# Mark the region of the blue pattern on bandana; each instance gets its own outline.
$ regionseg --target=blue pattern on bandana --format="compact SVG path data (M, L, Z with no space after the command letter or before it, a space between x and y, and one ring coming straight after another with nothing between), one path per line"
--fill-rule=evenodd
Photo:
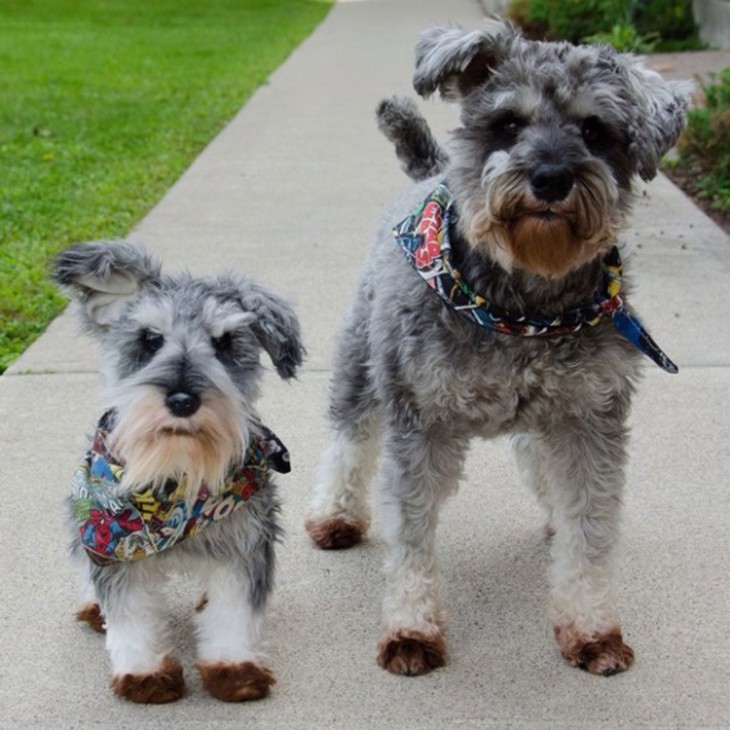
M679 369L654 341L639 320L629 312L620 293L622 286L622 264L618 247L613 247L604 258L605 284L604 291L597 292L592 300L554 316L545 318L533 318L511 315L472 291L452 262L452 251L449 236L450 214L453 204L453 198L444 181L411 214L393 229L394 238L413 267L446 304L480 326L505 334L533 337L554 337L574 333L586 325L595 326L610 318L617 331L666 372L677 373Z

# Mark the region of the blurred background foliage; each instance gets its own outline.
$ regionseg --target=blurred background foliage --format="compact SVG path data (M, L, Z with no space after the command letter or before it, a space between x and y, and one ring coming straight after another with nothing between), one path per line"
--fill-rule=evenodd
M688 125L677 147L678 157L669 164L683 176L683 185L687 191L705 201L716 210L730 214L730 67L701 86L704 103L690 110L688 114Z
M691 0L512 0L509 11L510 18L529 36L536 39L563 40L574 42L609 42L620 51L650 52L654 50L670 51L697 49L702 48L692 13Z

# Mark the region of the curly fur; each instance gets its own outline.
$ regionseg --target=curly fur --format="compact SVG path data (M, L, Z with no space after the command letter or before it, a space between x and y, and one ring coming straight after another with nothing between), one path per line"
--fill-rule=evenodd
M368 523L367 480L379 448L380 466L376 482L387 549L384 630L379 657L381 666L401 674L420 674L442 662L444 615L434 544L439 504L457 489L469 440L511 433L520 471L549 516L551 534L551 619L557 635L571 638L560 646L571 663L605 675L628 668L634 654L623 643L613 596L612 566L624 479L628 412L639 373L639 353L609 325L585 328L572 335L547 339L509 336L482 329L447 307L420 278L393 243L391 230L445 178L454 197L457 221L450 232L455 264L471 287L501 309L545 318L588 300L603 283L602 253L616 242L632 200L631 181L637 175L648 180L682 128L688 89L665 82L634 59L606 48L526 41L506 23L490 22L484 29L436 28L425 32L417 45L414 87L424 97L439 91L444 98L460 102L462 125L454 132L448 155L440 149L413 103L396 98L384 101L377 118L410 176L421 182L387 208L337 347L329 408L334 435L310 504L307 526L316 543L329 548L324 531ZM393 645L393 636L408 636L408 646ZM438 644L439 661L424 660Z
M262 373L261 350L267 351L281 377L292 378L303 356L298 320L291 306L247 277L228 274L213 278L196 278L187 273L162 275L160 264L140 247L125 242L78 244L58 256L54 278L78 300L82 324L101 343L104 383L104 410L113 409L117 415L107 445L125 465L125 474L117 488L120 498L139 485L163 486L169 478L185 479L191 498L204 482L213 492L221 487L229 467L241 457L258 416L254 408ZM70 513L71 551L83 577L79 618L106 632L114 692L134 702L155 703L175 701L185 694L182 670L174 656L165 620L164 585L171 570L201 576L206 597L197 615L199 665L206 685L215 696L225 700L246 700L263 696L274 681L268 670L260 667L263 612L273 584L274 545L280 534L275 483L268 481L239 510L168 551L134 561L98 566L89 560L82 545L75 516ZM167 397L176 393L193 394L200 404L193 413L182 416L169 408ZM212 681L210 667L246 667L248 671L230 672ZM260 687L251 688L258 670Z

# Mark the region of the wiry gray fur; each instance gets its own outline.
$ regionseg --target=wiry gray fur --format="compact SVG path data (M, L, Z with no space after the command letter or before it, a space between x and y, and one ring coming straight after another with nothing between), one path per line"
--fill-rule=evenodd
M262 370L260 351L267 351L281 378L293 378L304 354L298 320L290 304L245 276L228 273L215 277L197 278L188 273L162 274L159 262L138 246L124 241L79 244L61 253L55 262L54 279L78 301L81 321L101 345L105 394L103 409L123 410L143 389L156 391L163 402L167 394L184 392L207 398L235 399L241 415L240 433L256 433L258 417L255 407ZM134 596L144 595L163 604L162 583L168 568L179 568L205 577L225 568L241 586L236 600L249 605L254 615L262 612L274 581L274 544L281 534L278 522L279 504L273 479L268 480L236 511L199 534L181 542L168 551L132 562L115 562L101 567L87 560L71 502L69 512L73 554L94 591L85 598L99 603L108 622L127 621L134 615ZM150 349L149 336L162 338ZM147 602L140 610L150 612Z
M257 368L259 348L265 349L282 378L292 378L302 361L304 351L297 317L289 304L245 275L225 273L216 277L196 278L185 272L162 275L160 263L140 246L124 241L77 244L62 252L55 262L54 279L80 303L79 315L87 331L101 341L106 358L116 377L128 376L140 366L139 351L134 338L137 333L129 316L134 310L149 304L168 306L175 314L175 335L184 341L186 335L215 325L205 321L203 305L208 299L230 305L252 315L250 325L234 332L238 353L228 364L233 372L246 362L246 371Z
M164 392L179 390L226 392L230 382L241 393L244 401L252 410L262 370L259 354L262 347L269 355L282 378L291 378L302 361L303 351L298 320L290 304L245 276L228 273L212 278L195 278L188 273L162 275L160 263L140 246L123 241L78 244L60 253L55 263L54 279L79 300L81 321L101 344L108 397L105 408L115 408L114 396L124 393L126 381L136 385L148 383ZM183 542L177 550L207 557L213 555L240 560L245 569L258 567L252 575L253 598L258 608L268 592L273 566L272 543L279 533L275 520L278 504L273 483L255 494L245 508L193 540ZM217 323L206 319L206 302L228 303L253 317L228 333L233 337L229 353L217 356L209 341ZM172 331L165 334L165 346L155 354L145 353L142 341L143 329L134 315L143 308L160 309L164 304L174 315ZM215 358L225 367L229 383L220 383L220 376L214 376L208 360ZM93 569L98 576L134 570L134 564L122 563L114 568ZM75 543L79 538L74 520ZM253 559L252 546L260 559ZM207 351L200 346L201 341L207 343Z
M340 337L331 385L330 416L335 434L312 499L308 527L314 540L325 547L338 546L335 534L320 536L335 521L361 529L370 519L364 492L369 452L380 442L380 472L377 480L388 556L386 565L385 630L380 646L380 665L400 674L422 673L444 661L427 648L443 627L433 545L439 503L457 488L469 439L513 434L517 461L555 527L552 616L556 630L571 625L588 644L613 622L612 603L571 582L572 571L603 574L615 544L626 454L627 418L642 355L608 323L556 338L517 337L481 328L445 305L412 267L393 240L392 229L445 178L454 196L457 222L450 231L455 263L470 287L500 309L537 318L559 313L591 298L603 286L603 267L599 255L561 277L548 277L501 265L478 241L466 241L469 218L485 204L496 158L504 166L515 189L524 189L538 163L568 164L591 204L584 214L620 220L630 208L632 177L652 178L661 157L678 138L687 104L687 87L663 81L633 58L606 48L526 41L506 23L493 22L480 31L438 27L425 32L417 45L414 87L425 97L439 89L444 98L460 101L462 125L454 132L448 155L440 149L414 105L398 98L385 100L378 109L378 123L393 143L407 173L420 183L387 208ZM626 668L631 660L598 651L599 662L571 654L564 638L560 648L570 662L607 675ZM508 112L520 121L514 136L505 136L497 122ZM586 132L582 109L600 124L600 145ZM413 636L425 637L423 655L414 659Z
M425 119L419 112L415 102L405 97L392 97L383 101L377 106L376 115L379 128L383 133L395 146L396 153L407 175L417 181L422 180L437 174L444 169L448 161L448 155L433 136Z
M657 73L646 69L639 59L629 54L619 54L607 46L574 46L568 43L550 43L530 41L523 38L508 24L494 21L481 31L469 31L459 28L435 28L425 32L417 45L414 87L419 94L428 97L438 89L444 98L462 102L462 118L465 127L471 128L491 110L500 93L520 88L552 101L558 110L564 109L579 93L588 92L603 111L602 118L618 127L624 136L634 169L646 180L653 178L660 160L677 140L682 130L691 87L687 82L664 81Z

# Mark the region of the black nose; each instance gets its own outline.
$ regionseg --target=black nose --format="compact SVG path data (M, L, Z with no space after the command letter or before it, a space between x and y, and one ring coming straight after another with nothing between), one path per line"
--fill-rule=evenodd
M556 202L565 199L573 186L574 176L570 169L562 165L556 164L540 164L533 171L530 182L535 197L546 202Z
M173 392L166 397L165 402L168 409L174 416L181 417L188 417L192 415L199 409L201 401L199 396L184 392Z

